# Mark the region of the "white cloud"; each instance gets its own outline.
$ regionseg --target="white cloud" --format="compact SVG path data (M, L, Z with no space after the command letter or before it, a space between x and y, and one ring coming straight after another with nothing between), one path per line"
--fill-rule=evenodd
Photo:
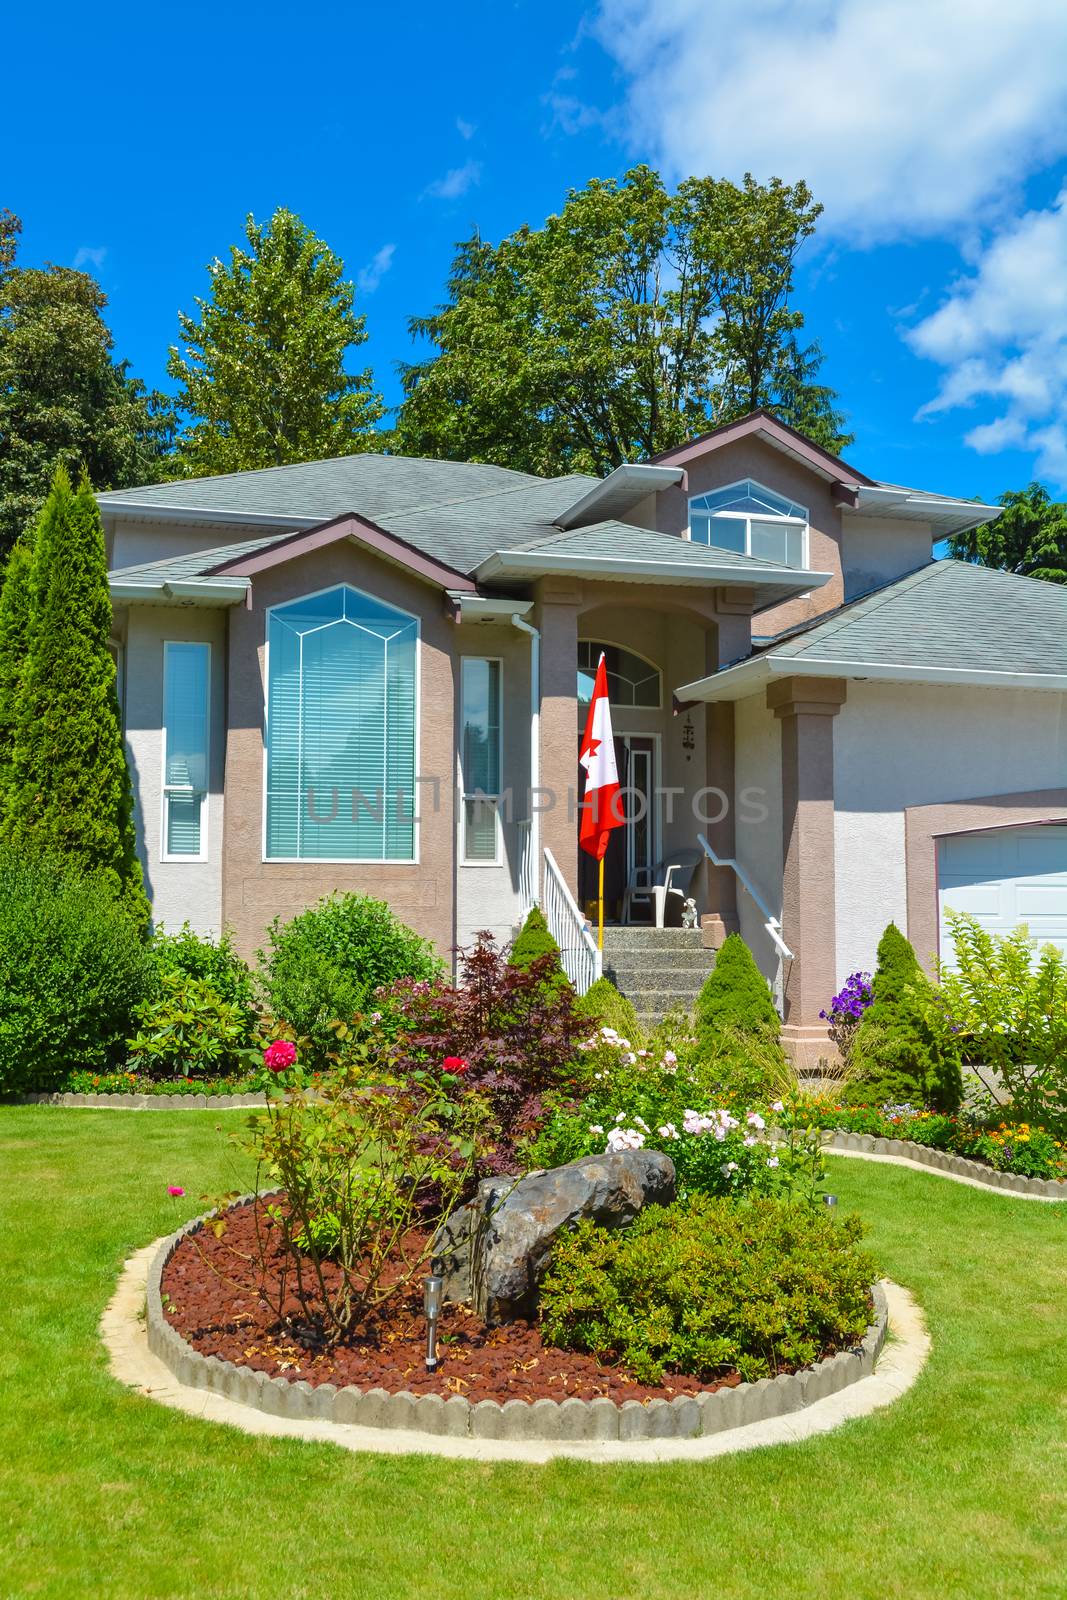
M805 179L826 208L822 229L866 244L890 237L932 235L982 222L985 208L1006 208L1026 174L1067 151L1067 4L1056 0L822 0L601 0L594 34L629 78L628 119L632 138L675 176L700 173Z
M441 178L428 185L425 193L435 198L446 199L459 198L479 182L481 174L481 163L473 160L466 163L461 167L450 170Z
M395 243L388 243L379 249L370 261L359 270L356 277L357 286L364 294L371 294L377 289L382 279L391 267L396 248Z
M477 130L476 125L467 121L461 117L457 117L456 122L456 127L462 139L469 141L474 135Z
M978 259L972 273L953 284L941 306L904 335L912 350L945 368L938 394L920 410L920 417L991 401L1000 414L972 428L964 440L983 455L1010 448L1036 451L1036 470L1067 486L1067 187L1050 208L1028 212L1000 228Z
M91 265L98 273L101 269L107 254L107 247L103 246L96 247L82 246L77 249L73 262L74 270L79 270Z

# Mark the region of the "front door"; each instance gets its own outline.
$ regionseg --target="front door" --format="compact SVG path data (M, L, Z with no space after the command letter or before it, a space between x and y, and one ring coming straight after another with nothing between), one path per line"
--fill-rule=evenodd
M615 736L614 741L619 780L623 793L625 825L612 831L604 860L605 918L619 921L625 888L638 868L651 868L656 860L656 823L655 810L657 741L653 736L621 734ZM595 918L598 883L598 865L593 858L579 849L579 901L586 914ZM579 796L584 793L584 769L579 767Z

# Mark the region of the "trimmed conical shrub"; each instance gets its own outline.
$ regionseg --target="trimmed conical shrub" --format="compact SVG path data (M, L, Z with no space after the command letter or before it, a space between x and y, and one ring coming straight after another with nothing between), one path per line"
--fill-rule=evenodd
M24 536L13 548L6 567L0 592L0 828L7 809L6 798L13 776L13 757L19 688L27 652L31 612L31 590L33 555L32 537Z
M962 1079L959 1054L947 1026L937 1024L934 987L923 973L912 945L893 923L889 924L879 942L872 1003L865 1011L855 1034L848 1097L858 1103L927 1105L949 1112L957 1110L962 1098Z
M780 1030L780 1021L766 981L760 972L748 947L738 934L729 934L718 952L714 968L705 981L696 1004L696 1026L698 1041L702 1044L717 1040L723 1035L753 1035L777 1041Z
M547 974L547 981L564 985L569 981L563 969L559 947L548 927L545 917L538 907L534 906L530 910L509 954L509 964L521 968L529 967L534 961L549 955L553 957L554 964Z
M109 648L112 615L103 531L96 502L86 478L74 493L64 468L59 468L38 524L30 582L32 611L29 623L27 652L16 701L12 746L12 771L3 826L4 838L12 845L69 860L78 870L98 876L140 925L147 926L149 911L135 845L132 791L123 743L113 661Z
M623 995L607 977L601 977L594 982L584 996L580 997L576 1004L576 1010L596 1025L613 1028L622 1036L636 1045L643 1045L645 1041L634 1004Z

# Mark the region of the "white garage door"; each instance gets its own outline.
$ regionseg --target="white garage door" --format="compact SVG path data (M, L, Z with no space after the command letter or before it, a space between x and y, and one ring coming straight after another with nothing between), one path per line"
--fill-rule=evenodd
M1050 824L952 836L939 842L938 865L941 958L952 965L952 943L945 921L946 910L971 914L992 934L1005 934L1023 922L1039 943L1055 943L1067 952L1067 824Z

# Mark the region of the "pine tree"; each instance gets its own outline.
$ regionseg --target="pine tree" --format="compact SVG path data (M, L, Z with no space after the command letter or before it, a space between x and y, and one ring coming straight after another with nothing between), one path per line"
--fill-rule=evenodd
M879 943L872 1004L867 1008L857 1029L852 1052L852 1076L848 1090L849 1098L860 1103L929 1105L943 1111L956 1111L962 1099L962 1079L959 1054L948 1031L931 1023L933 992L910 943L893 922L888 924Z
M147 925L149 910L135 847L132 790L124 749L115 683L115 667L109 648L111 616L104 537L96 500L85 476L75 494L65 469L60 465L38 525L32 564L28 646L15 707L11 778L2 836L14 846L54 854L100 876L139 924Z
M703 985L696 1006L697 1037L716 1036L729 1031L778 1039L780 1022L766 981L757 967L748 946L738 934L730 934L717 954L714 968Z
M33 538L25 535L15 545L9 558L0 589L0 828L7 808L6 798L12 779L12 766L18 692L27 650L31 612L31 584L33 557Z

